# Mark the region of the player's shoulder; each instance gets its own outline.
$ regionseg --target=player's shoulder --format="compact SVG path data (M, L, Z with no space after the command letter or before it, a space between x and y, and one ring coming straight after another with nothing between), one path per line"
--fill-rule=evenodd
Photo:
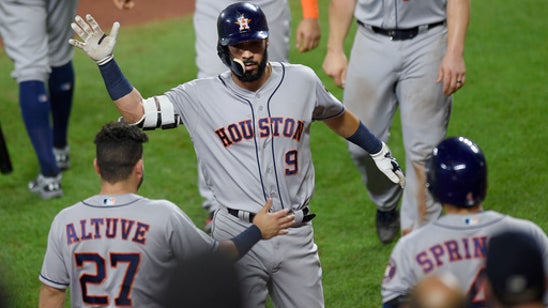
M58 215L68 215L77 212L91 211L92 209L99 210L104 210L138 206L141 211L147 208L151 208L151 211L157 211L161 208L171 209L177 206L172 202L168 200L158 199L151 199L135 194L113 195L105 195L99 194L90 197L65 208L60 211Z
M286 62L276 62L274 61L269 63L271 64L273 70L279 70L279 71L283 70L288 73L295 74L299 74L315 76L316 74L312 68L306 65Z
M165 199L148 199L151 206L153 206L157 208L165 208L166 210L173 211L173 210L177 211L181 210L179 206L173 202L169 200Z
M141 197L139 207L145 208L145 211L150 212L156 216L162 215L169 216L176 212L182 211L180 207L172 201L165 199L150 199L145 197Z
M539 229L541 228L532 221L525 219L497 212L498 211L489 210L482 212L483 216L488 218L499 223L504 226L504 228L510 227L530 229Z
M394 250L411 251L409 248L412 247L417 247L416 243L423 242L431 237L428 235L432 233L436 227L432 224L429 224L414 230L404 236L400 237L393 248Z
M221 79L225 79L230 77L229 71L217 75L208 77L204 77L198 78L184 82L172 88L167 92L173 91L177 92L182 91L189 93L194 92L198 93L203 91L209 89L218 84L222 84Z
M70 216L72 212L77 211L82 207L85 206L82 201L80 201L76 203L66 207L62 209L56 214L55 219L58 219L66 216Z
M505 227L503 228L509 229L507 228L515 229L535 235L535 236L546 237L546 234L542 228L534 222L526 219L508 215L504 216Z
M319 78L312 68L303 64L297 64L285 62L271 62L273 72L276 74L285 74L285 78L296 79L302 81L306 81L306 80L318 82Z

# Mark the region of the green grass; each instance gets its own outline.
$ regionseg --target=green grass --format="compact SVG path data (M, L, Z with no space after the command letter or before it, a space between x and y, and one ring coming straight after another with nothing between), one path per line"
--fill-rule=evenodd
M545 39L547 8L536 0L506 1L503 6L495 0L472 1L473 10L466 50L467 70L467 84L456 96L448 135L465 135L478 142L485 152L489 162L490 186L485 207L534 221L547 231L548 225L548 198L544 195L547 185L548 163L544 156L548 139L546 120L548 91L547 67L548 43ZM17 101L17 85L8 75L13 66L2 50L0 54L0 119L15 169L12 174L0 176L0 259L3 271L2 280L7 283L15 307L36 307L40 284L38 278L50 223L60 209L98 192L99 181L92 167L94 155L93 137L101 125L119 116L109 99L97 68L81 51L77 50L74 60L77 76L76 91L69 138L72 152L72 168L63 175L65 198L46 201L28 193L26 183L38 173L38 165L22 123ZM313 221L323 268L326 307L378 307L380 303L380 283L388 256L393 245L380 245L373 229L375 210L346 151L345 143L322 124L315 124L312 130L312 148L316 171L316 191L311 207L319 216ZM188 17L121 29L115 54L126 75L145 97L162 92L195 76L192 22ZM172 130L149 132L150 140L145 149L146 177L141 193L152 198L167 198L177 203L201 227L206 216L196 186L196 161L191 142L184 127ZM321 70L327 36L327 0L321 0L323 36L320 49L301 55L292 47L291 62L306 64L314 68L327 87L339 98L343 94ZM397 118L389 144L397 157L403 162L400 126ZM298 1L292 1L295 27L300 16Z

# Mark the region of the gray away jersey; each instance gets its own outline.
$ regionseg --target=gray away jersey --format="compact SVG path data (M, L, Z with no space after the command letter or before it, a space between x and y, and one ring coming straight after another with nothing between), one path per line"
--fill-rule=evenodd
M474 305L484 305L484 290L477 284L477 279L484 267L487 244L490 237L504 230L514 229L523 231L533 236L542 248L545 262L545 267L548 266L548 238L542 229L532 222L507 216L494 211L486 211L471 215L444 215L437 221L427 225L401 238L395 246L393 250L382 281L382 298L384 303L402 295L407 295L416 284L424 277L437 271L449 271L456 275L464 292L468 294Z
M152 200L133 194L124 195L97 195L63 210L54 218L48 237L48 243L39 280L43 283L54 288L64 289L70 286L71 307L84 307L95 306L110 307L131 305L137 307L160 307L164 305L165 293L168 287L169 275L176 267L178 262L199 253L217 250L217 242L197 228L186 214L174 204L165 200Z
M341 115L344 111L344 107L340 101L327 91L312 69L302 65L272 62L272 74L265 84L255 92L248 91L237 86L233 81L229 72L213 77L191 81L164 93L173 104L176 113L180 114L193 141L197 156L200 160L205 180L221 205L251 212L259 212L267 198L273 198L273 210L287 208L296 210L306 206L313 193L314 181L314 172L310 147L310 126L314 120L323 120Z

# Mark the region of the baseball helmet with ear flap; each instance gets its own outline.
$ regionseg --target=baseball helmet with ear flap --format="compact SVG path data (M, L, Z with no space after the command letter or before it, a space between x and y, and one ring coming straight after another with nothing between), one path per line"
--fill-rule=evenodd
M239 76L243 76L245 69L242 61L234 61L230 55L228 48L229 45L233 45L248 41L268 39L269 34L269 30L266 17L260 7L250 2L236 2L226 7L219 15L217 21L217 27L218 37L217 52L222 62L230 68L232 72Z
M481 203L485 199L487 190L487 164L484 155L479 146L469 139L462 137L452 137L444 140L433 149L432 156L426 164L427 176L426 180L428 189L436 201L443 203L465 208L473 207Z

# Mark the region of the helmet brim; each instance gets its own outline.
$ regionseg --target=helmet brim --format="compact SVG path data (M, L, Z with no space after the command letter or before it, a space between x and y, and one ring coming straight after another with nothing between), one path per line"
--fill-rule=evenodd
M260 40L266 39L269 35L268 31L256 31L252 32L248 32L236 33L231 35L227 37L223 37L219 40L219 44L223 46L235 45L241 43L249 41Z

